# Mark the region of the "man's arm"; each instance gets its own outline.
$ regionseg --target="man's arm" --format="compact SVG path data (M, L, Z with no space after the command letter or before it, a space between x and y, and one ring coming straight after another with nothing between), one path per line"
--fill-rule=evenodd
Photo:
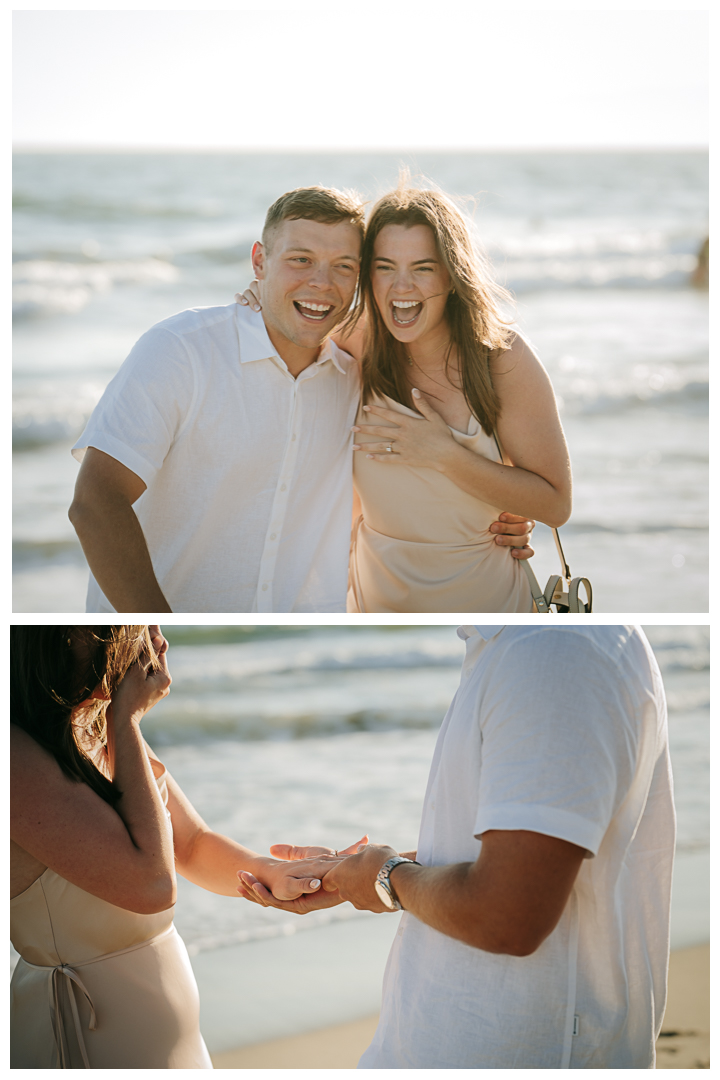
M404 909L442 933L488 952L522 957L532 954L555 928L567 903L585 854L585 850L566 841L538 833L521 830L491 830L482 835L482 851L475 862L433 868L401 863L392 871L390 882ZM348 900L358 908L380 912L385 910L375 891L374 884L379 868L396 853L388 847L369 846L331 869L322 883L326 891L337 889L344 900Z
M88 447L81 464L69 517L77 533L90 568L104 594L118 612L172 612L156 579L145 538L132 505L145 490L146 485L136 474L112 457L93 447Z

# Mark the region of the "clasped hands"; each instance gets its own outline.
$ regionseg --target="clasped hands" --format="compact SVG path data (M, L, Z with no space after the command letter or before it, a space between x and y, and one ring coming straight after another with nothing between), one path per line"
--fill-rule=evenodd
M326 847L303 847L281 844L269 848L274 858L261 866L262 881L248 871L238 871L240 883L237 891L244 898L267 907L274 907L299 914L330 907L348 901L359 909L380 913L388 910L379 899L374 886L377 874L386 861L398 853L390 846L370 844L366 835L360 841L337 853ZM292 867L287 867L288 862L295 863Z

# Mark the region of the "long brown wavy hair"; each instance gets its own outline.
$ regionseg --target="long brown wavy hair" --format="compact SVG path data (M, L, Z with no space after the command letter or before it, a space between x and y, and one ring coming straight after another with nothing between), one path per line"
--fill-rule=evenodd
M88 754L89 743L107 743L107 701L90 697L95 692L109 699L131 666L145 649L156 661L147 626L10 626L11 722L21 728L53 756L64 773L74 781L85 783L112 806L122 794L108 777L103 774Z
M354 326L363 311L367 313L365 347L362 361L364 401L383 394L418 412L412 398L405 347L393 337L383 321L373 295L371 274L375 241L382 229L391 224L407 226L426 225L432 230L440 259L450 275L453 290L446 300L445 317L459 364L460 387L472 412L487 434L492 434L497 424L499 405L489 366L490 353L509 348L514 336L509 323L501 314L499 303L513 301L510 293L493 281L484 257L476 250L462 214L448 196L434 189L409 187L407 174L403 174L396 189L380 198L371 211L367 225L359 279L360 302L350 323Z

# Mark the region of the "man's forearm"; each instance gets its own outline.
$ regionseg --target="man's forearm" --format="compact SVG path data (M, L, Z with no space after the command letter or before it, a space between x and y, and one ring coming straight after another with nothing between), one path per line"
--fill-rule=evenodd
M479 904L476 885L471 881L473 863L454 864L440 867L426 867L409 864L399 864L392 872L391 884L403 908L428 925L445 934L488 952L505 954L514 950L505 936L506 925L504 919L498 920L493 917L492 906Z
M118 612L129 611L171 612L171 608L164 596L155 575L144 534L132 506L125 501L114 499L89 505L76 499L70 511L70 518L75 528L90 568L103 593Z

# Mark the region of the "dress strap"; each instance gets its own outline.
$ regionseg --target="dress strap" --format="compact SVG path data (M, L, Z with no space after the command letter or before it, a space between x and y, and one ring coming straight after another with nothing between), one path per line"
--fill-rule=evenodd
M67 990L71 1005L76 1035L85 1068L90 1068L84 1041L75 995L74 984L78 986L88 1002L90 1010L89 1030L95 1030L97 1026L95 1010L91 997L76 971L68 965L63 964L52 969L49 982L50 1006L53 1030L61 1068L70 1068L70 1057L66 1042L60 999L60 988L63 976L67 981Z

